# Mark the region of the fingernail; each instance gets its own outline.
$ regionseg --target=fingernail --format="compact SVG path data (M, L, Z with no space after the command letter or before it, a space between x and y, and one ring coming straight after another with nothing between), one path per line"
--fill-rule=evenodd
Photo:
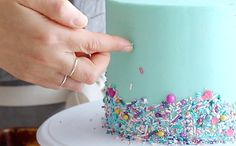
M78 27L83 28L87 26L88 22L88 18L85 16L82 17L74 20L73 19L73 24Z
M125 47L125 51L126 49L129 53L130 52L132 51L134 47L133 48L133 43L131 43Z

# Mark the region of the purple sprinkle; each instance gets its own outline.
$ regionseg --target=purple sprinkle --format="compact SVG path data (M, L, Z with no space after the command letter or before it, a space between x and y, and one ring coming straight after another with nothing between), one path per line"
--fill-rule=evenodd
M173 123L177 122L181 117L179 114L172 122Z
M107 93L110 97L114 97L116 95L116 91L112 88L108 88Z
M162 117L163 116L159 113L156 113L155 115L158 119L158 117Z
M181 100L181 104L184 105L188 104L187 103L187 101L185 100Z
M182 138L186 138L188 136L183 132L181 132L180 135Z
M118 91L113 88L107 88L107 93L104 100L105 106L104 105L105 114L106 118L104 119L104 123L101 127L107 128L108 133L114 135L118 135L121 140L127 139L130 140L135 140L143 142L147 142L151 144L160 143L168 145L170 144L185 145L208 144L232 142L236 142L236 137L230 137L232 131L227 132L228 129L236 129L236 106L232 104L226 102L216 96L213 96L211 101L209 100L203 100L200 98L191 98L184 99L179 102L174 101L172 96L170 101L167 99L160 104L152 106L148 105L145 101L147 98L138 99L128 103L127 104L124 100L123 104L117 103L115 99L121 99L118 94ZM213 127L212 122L212 115L208 113L211 112L217 117L222 114L226 114L230 118L232 118L232 121L228 120L227 122L220 122L221 126ZM123 109L122 110L121 116L114 115L114 110L117 108ZM130 118L129 122L123 120L122 117L123 114L127 114ZM158 137L158 131L162 131L166 134L162 137ZM211 131L212 128L216 128L215 131ZM224 131L222 132L215 132L217 131ZM109 91L111 90L111 94ZM173 103L175 104L168 104Z
M144 68L143 67L139 67L139 70L140 74L144 74Z
M169 104L175 103L176 99L175 95L173 94L169 94L166 98L166 102Z

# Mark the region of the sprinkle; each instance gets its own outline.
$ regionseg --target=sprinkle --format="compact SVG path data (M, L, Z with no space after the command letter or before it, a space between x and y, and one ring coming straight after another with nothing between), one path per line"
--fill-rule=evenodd
M116 99L116 103L121 103L121 100L120 99Z
M166 101L169 105L170 104L175 103L176 99L176 98L174 94L169 94L168 96L167 94Z
M105 104L103 107L105 111L105 116L102 127L107 129L107 134L118 135L121 140L135 141L153 144L157 144L159 143L167 145L187 145L210 144L236 142L236 136L235 132L236 126L236 104L223 101L219 94L215 94L209 90L203 92L199 92L195 97L191 97L178 101L177 101L175 96L172 94L175 98L171 97L168 101L168 98L160 104L149 106L147 98L140 98L128 103L123 100L122 99L115 88L109 87L103 92L107 93L103 100ZM165 128L164 130L159 128Z
M129 120L129 117L126 113L124 116L123 114L123 119L127 121Z
M118 107L117 110L116 108L114 112L118 115L119 115L121 111Z
M187 101L185 100L181 100L181 104L184 105L188 104L187 103Z
M180 135L182 138L186 138L188 136L183 132L181 132Z
M214 125L218 124L219 120L217 117L213 117L211 121L212 125Z
M114 97L116 93L116 91L112 88L108 88L107 92L110 97Z
M133 84L131 83L130 83L129 89L131 92L133 88Z
M210 100L213 96L213 92L209 90L206 90L203 94L202 99L206 100Z
M139 67L139 70L140 74L144 74L144 68L143 67Z
M233 137L235 135L235 131L232 129L228 129L226 133L228 135L226 136Z
M159 137L164 137L165 136L165 132L163 131L159 131L155 134Z
M224 122L225 121L227 120L227 116L225 115L221 115L220 117L220 121Z

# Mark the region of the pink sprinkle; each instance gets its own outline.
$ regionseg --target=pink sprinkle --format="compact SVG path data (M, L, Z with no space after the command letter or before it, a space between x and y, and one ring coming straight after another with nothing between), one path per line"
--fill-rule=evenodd
M176 99L176 98L174 94L169 94L168 96L167 94L166 101L169 105L170 104L175 103Z
M232 137L236 134L235 133L233 129L228 129L226 133L228 135L226 136Z
M196 130L197 135L201 134L202 132L200 130Z
M210 100L213 96L213 92L209 90L206 90L203 94L202 99L206 100Z
M212 124L215 125L219 122L219 119L217 117L213 117L211 121Z
M116 93L116 91L112 88L108 88L107 93L110 97L114 97Z
M143 67L139 67L139 72L142 74L144 74L144 68Z

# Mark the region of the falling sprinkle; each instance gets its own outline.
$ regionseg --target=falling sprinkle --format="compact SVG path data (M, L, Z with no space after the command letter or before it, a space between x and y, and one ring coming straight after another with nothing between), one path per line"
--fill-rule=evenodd
M131 83L130 83L129 89L131 92L133 88L133 84Z
M140 74L144 74L144 68L143 67L139 67L139 70Z

